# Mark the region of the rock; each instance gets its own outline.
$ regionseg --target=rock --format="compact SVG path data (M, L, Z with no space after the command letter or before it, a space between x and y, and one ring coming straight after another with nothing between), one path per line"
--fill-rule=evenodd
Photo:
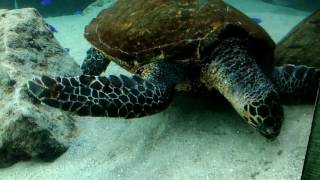
M311 66L320 67L320 58L319 54L320 46L320 9L310 16L296 26L284 39L280 41L276 48L275 53L276 64L305 64Z
M36 0L1 0L0 3L0 7L3 8L9 9L20 8L31 7L35 8L44 16L54 16L69 15L78 14L78 13L83 11L89 4L95 2L95 0L54 0L48 1L46 4L46 1Z
M36 75L44 74L53 75L75 75L80 73L80 68L59 44L50 31L46 23L35 9L29 8L24 9L10 10L0 10L0 107L0 167L6 167L17 161L33 158L38 158L46 160L52 160L67 150L70 139L74 134L76 130L73 118L67 114L39 104L37 100L31 98L28 94L26 86L26 82Z

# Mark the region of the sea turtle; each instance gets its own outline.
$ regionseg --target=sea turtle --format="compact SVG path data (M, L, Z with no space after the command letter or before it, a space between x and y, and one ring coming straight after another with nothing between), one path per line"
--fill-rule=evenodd
M287 95L293 98L297 97L314 96L319 78L319 69L303 66L286 65L279 67L273 67L273 53L275 45L271 38L262 28L241 12L220 0L199 1L195 0L119 0L112 7L101 12L85 29L85 36L93 46L87 53L87 58L83 64L84 74L76 77L52 77L44 76L35 78L28 82L28 88L31 94L46 104L67 111L73 112L81 116L99 116L133 118L157 113L167 107L175 91L208 92L218 90L231 104L238 113L252 126L267 138L274 138L279 134L283 118L283 112L280 102L279 95ZM104 77L98 75L106 68L111 60L135 75L131 77L125 75ZM216 103L214 98L211 103Z

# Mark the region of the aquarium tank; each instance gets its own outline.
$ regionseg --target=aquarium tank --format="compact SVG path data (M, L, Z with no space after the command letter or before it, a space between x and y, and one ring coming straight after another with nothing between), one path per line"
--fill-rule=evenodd
M66 0L0 0L0 180L80 180L84 179L111 180L213 180L218 179L235 180L320 180L320 99L319 95L320 63L320 1L314 0Z

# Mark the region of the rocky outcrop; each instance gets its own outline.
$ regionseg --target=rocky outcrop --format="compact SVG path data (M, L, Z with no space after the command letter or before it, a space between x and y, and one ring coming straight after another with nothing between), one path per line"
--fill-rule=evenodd
M10 10L0 10L0 108L0 167L5 167L13 163L23 159L27 159L35 157L47 160L52 160L65 151L68 147L68 143L70 139L75 132L74 120L69 115L57 110L39 104L37 100L31 98L26 89L26 82L36 75L44 74L55 75L75 75L80 73L80 68L58 43L49 29L46 23L35 9L27 8L28 9Z
M281 64L305 64L311 66L320 67L320 57L319 53L320 49L320 9L306 19L297 25L283 40L279 42L275 51L276 64L280 65Z

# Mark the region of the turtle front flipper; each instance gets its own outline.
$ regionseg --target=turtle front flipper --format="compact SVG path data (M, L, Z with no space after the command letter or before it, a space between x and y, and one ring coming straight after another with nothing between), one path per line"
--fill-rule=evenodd
M149 69L147 80L135 75L131 77L128 77L123 75L117 76L112 75L108 77L84 75L73 77L58 77L52 78L47 76L43 76L40 78L36 78L28 82L28 89L33 95L41 101L50 106L75 113L81 116L97 116L120 117L131 118L144 116L153 114L162 110L167 106L171 99L172 92L174 88L175 82L168 74L163 73L169 69L157 71L158 67L153 69L155 70Z
M267 77L259 68L254 57L249 50L248 41L244 39L234 38L228 38L219 44L213 51L210 58L211 62L209 65L202 70L201 81L209 88L218 90L232 105L235 109L248 123L259 131L263 135L268 138L274 138L279 134L283 118L283 110L279 103L279 98L275 88L271 81Z
M83 62L81 66L81 68L83 72L83 74L92 75L99 75L106 70L107 66L109 65L110 61L108 58L106 58L104 54L95 48L92 47L88 49L86 53L87 53L86 57Z
M290 99L294 99L294 100L298 99L308 101L315 101L317 90L320 80L320 69L303 65L298 65L286 64L288 65L279 66L274 68L273 72L270 77L276 88L279 93L284 100L290 101Z

